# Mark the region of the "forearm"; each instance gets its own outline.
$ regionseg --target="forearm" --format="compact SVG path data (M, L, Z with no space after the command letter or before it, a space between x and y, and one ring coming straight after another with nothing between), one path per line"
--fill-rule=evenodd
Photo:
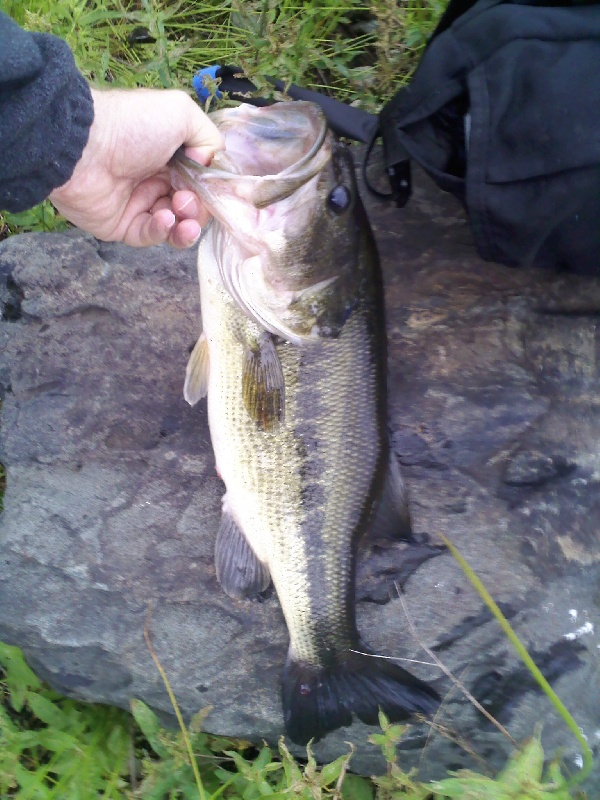
M26 33L0 11L0 153L0 208L15 212L30 208L48 196L53 189L62 185L70 178L87 142L93 115L93 105L89 86L77 69L68 46L61 40L51 35Z

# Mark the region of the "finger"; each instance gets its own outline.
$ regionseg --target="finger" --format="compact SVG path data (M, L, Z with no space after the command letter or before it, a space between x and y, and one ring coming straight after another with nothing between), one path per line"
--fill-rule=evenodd
M201 228L197 221L192 219L188 219L180 221L176 224L170 233L167 241L172 246L178 249L184 249L193 246L199 239L201 232Z
M193 192L185 190L175 191L171 199L172 208L178 219L195 219L202 227L206 224L210 217L210 213L200 201L198 197Z
M126 234L131 235L130 231L134 230L138 232L142 230L142 220L147 225L147 217L151 216L151 210L157 207L161 214L166 214L165 210L156 205L160 202L162 204L164 197L169 201L167 207L172 220L174 218L170 202L169 193L171 189L170 182L164 179L160 174L143 181L133 189L124 208L118 211L118 223L110 238L117 241L126 241Z
M162 209L153 214L145 211L140 213L132 219L123 238L125 244L135 247L142 247L161 244L167 240L176 223L176 218L172 211L168 209Z
M191 98L186 95L185 96L189 102L186 108L189 114L188 119L187 134L185 138L184 145L188 148L199 148L206 151L211 150L211 156L216 150L220 150L224 148L224 143L222 135L214 124L210 119Z
M184 152L187 157L205 166L210 164L216 152L216 148L209 146L203 146L201 147L186 147Z
M166 196L163 196L158 199L149 211L153 214L160 210L168 209L176 213L174 207L173 209L171 198Z
M175 214L178 224L183 220L196 222L196 224L189 227L190 232L189 239L179 241L173 246L182 247L187 247L194 243L199 235L202 226L207 222L210 217L209 213L199 201L194 193L187 191L182 191L174 194L172 198L162 197L156 202L151 210L152 215L163 209L169 209ZM188 227L183 228L187 233Z
M192 192L188 190L178 190L173 193L171 200L172 208L177 217L183 219L196 219L200 212L201 205L196 195Z

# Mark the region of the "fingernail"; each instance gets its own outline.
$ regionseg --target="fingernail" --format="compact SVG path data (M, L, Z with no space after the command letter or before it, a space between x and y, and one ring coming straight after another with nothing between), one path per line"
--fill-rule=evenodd
M192 196L188 200L183 203L180 207L180 212L182 211L191 204L195 202L195 200Z
M176 222L176 217L171 211L171 215L172 219L166 225L167 230L171 230L174 226Z

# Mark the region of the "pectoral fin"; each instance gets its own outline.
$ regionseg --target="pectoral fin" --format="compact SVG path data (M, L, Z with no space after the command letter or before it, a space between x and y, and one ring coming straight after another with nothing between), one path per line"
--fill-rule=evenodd
M247 347L244 358L242 381L243 400L247 410L259 429L263 431L273 431L285 418L285 391L284 378L280 360L271 335L265 332L254 342L250 343Z
M369 539L380 539L410 541L414 540L411 524L407 492L394 453L390 452L389 464L380 501L373 514L369 527Z
M248 543L244 535L229 512L224 511L222 517L216 540L215 551L215 563L217 579L225 592L234 599L241 599L260 594L268 588L271 579L268 567L259 560Z
M209 369L209 356L208 343L205 334L202 333L195 345L187 365L184 386L184 398L190 405L194 405L207 394L208 389Z

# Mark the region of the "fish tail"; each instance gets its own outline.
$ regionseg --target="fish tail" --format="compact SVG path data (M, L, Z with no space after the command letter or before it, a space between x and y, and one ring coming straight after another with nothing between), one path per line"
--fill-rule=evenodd
M440 698L433 688L392 662L363 653L350 652L344 662L333 667L321 668L299 662L289 655L284 670L282 682L282 699L286 733L296 744L305 745L312 739L316 741L337 728L350 725L353 714L368 725L377 725L380 708L392 722L404 721L415 714L432 715L438 707Z

